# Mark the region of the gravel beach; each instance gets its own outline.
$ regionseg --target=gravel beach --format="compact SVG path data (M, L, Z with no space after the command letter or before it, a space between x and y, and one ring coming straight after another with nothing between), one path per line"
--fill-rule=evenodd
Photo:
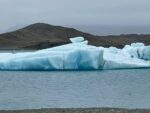
M74 109L44 109L28 110L7 110L9 111L5 110L1 110L0 113L150 113L150 109L125 109L109 108L78 108Z

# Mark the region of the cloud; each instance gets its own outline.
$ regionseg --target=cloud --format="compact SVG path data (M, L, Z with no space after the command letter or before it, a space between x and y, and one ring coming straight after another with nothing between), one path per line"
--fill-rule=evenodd
M50 24L65 25L93 25L97 24L102 25L100 24L113 25L145 25L149 24L150 16L150 6L149 8L150 1L148 0L0 0L0 15L1 13L0 20L0 30L9 28L10 26L14 26L22 24L29 24L37 22L45 22Z

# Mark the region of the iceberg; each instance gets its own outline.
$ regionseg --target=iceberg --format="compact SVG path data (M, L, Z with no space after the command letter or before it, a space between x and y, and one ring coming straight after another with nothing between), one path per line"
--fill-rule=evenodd
M74 38L70 38L70 41L73 43L79 43L84 41L84 38L82 37L78 37Z
M75 38L70 39L72 43L64 45L46 49L36 51L32 52L12 53L0 53L0 70L90 70L111 69L115 69L136 68L149 68L150 66L150 46L145 46L144 44L140 43L135 43L130 45L126 45L123 49L119 49L115 47L103 48L105 47L98 47L90 45L88 45L88 41L86 39L85 41L83 37L79 37Z
M89 46L84 43L72 43L74 44L69 44L52 48L41 50L33 52L23 53L18 53L14 54L10 53L1 53L0 56L0 70L68 70L73 69L71 70L82 69L99 69L102 67L103 57L103 50L93 46Z
M150 67L150 61L146 61L142 59L136 58L131 57L130 54L127 53L119 49L117 52L118 53L110 52L109 48L106 48L104 51L104 55L103 57L105 62L103 68L104 69L122 69L137 68L146 68Z
M150 60L150 46L146 46L142 43L134 43L130 45L126 45L123 49L123 51L127 53L132 57L146 60Z

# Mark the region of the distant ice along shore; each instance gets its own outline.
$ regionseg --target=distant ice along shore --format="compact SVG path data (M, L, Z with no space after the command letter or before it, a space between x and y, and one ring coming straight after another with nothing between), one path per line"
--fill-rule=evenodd
M33 52L10 53L0 53L0 70L84 70L115 69L138 68L149 68L150 66L150 46L146 46L142 43L133 43L130 45L126 45L123 49L119 49L115 47L103 48L105 47L99 47L88 45L88 41L84 40L84 38L82 37L76 37L74 38L70 38L70 39L72 43L64 45L46 49L40 50Z

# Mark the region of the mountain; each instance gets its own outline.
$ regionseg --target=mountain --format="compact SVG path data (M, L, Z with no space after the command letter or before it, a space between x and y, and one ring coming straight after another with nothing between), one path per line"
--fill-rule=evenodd
M43 23L35 23L37 24L33 24L26 27L12 32L0 34L0 49L41 49L45 48L52 47L59 45L70 43L70 42L69 38L72 37L81 36L85 37L85 39L89 41L89 44L97 46L103 46L107 47L111 46L115 46L120 48L127 44L129 44L135 42L142 42L146 44L146 45L150 45L150 35L146 35L140 34L142 35L132 34L127 35L111 36L97 36L87 33L82 32L72 28L68 28L59 26L55 26Z

